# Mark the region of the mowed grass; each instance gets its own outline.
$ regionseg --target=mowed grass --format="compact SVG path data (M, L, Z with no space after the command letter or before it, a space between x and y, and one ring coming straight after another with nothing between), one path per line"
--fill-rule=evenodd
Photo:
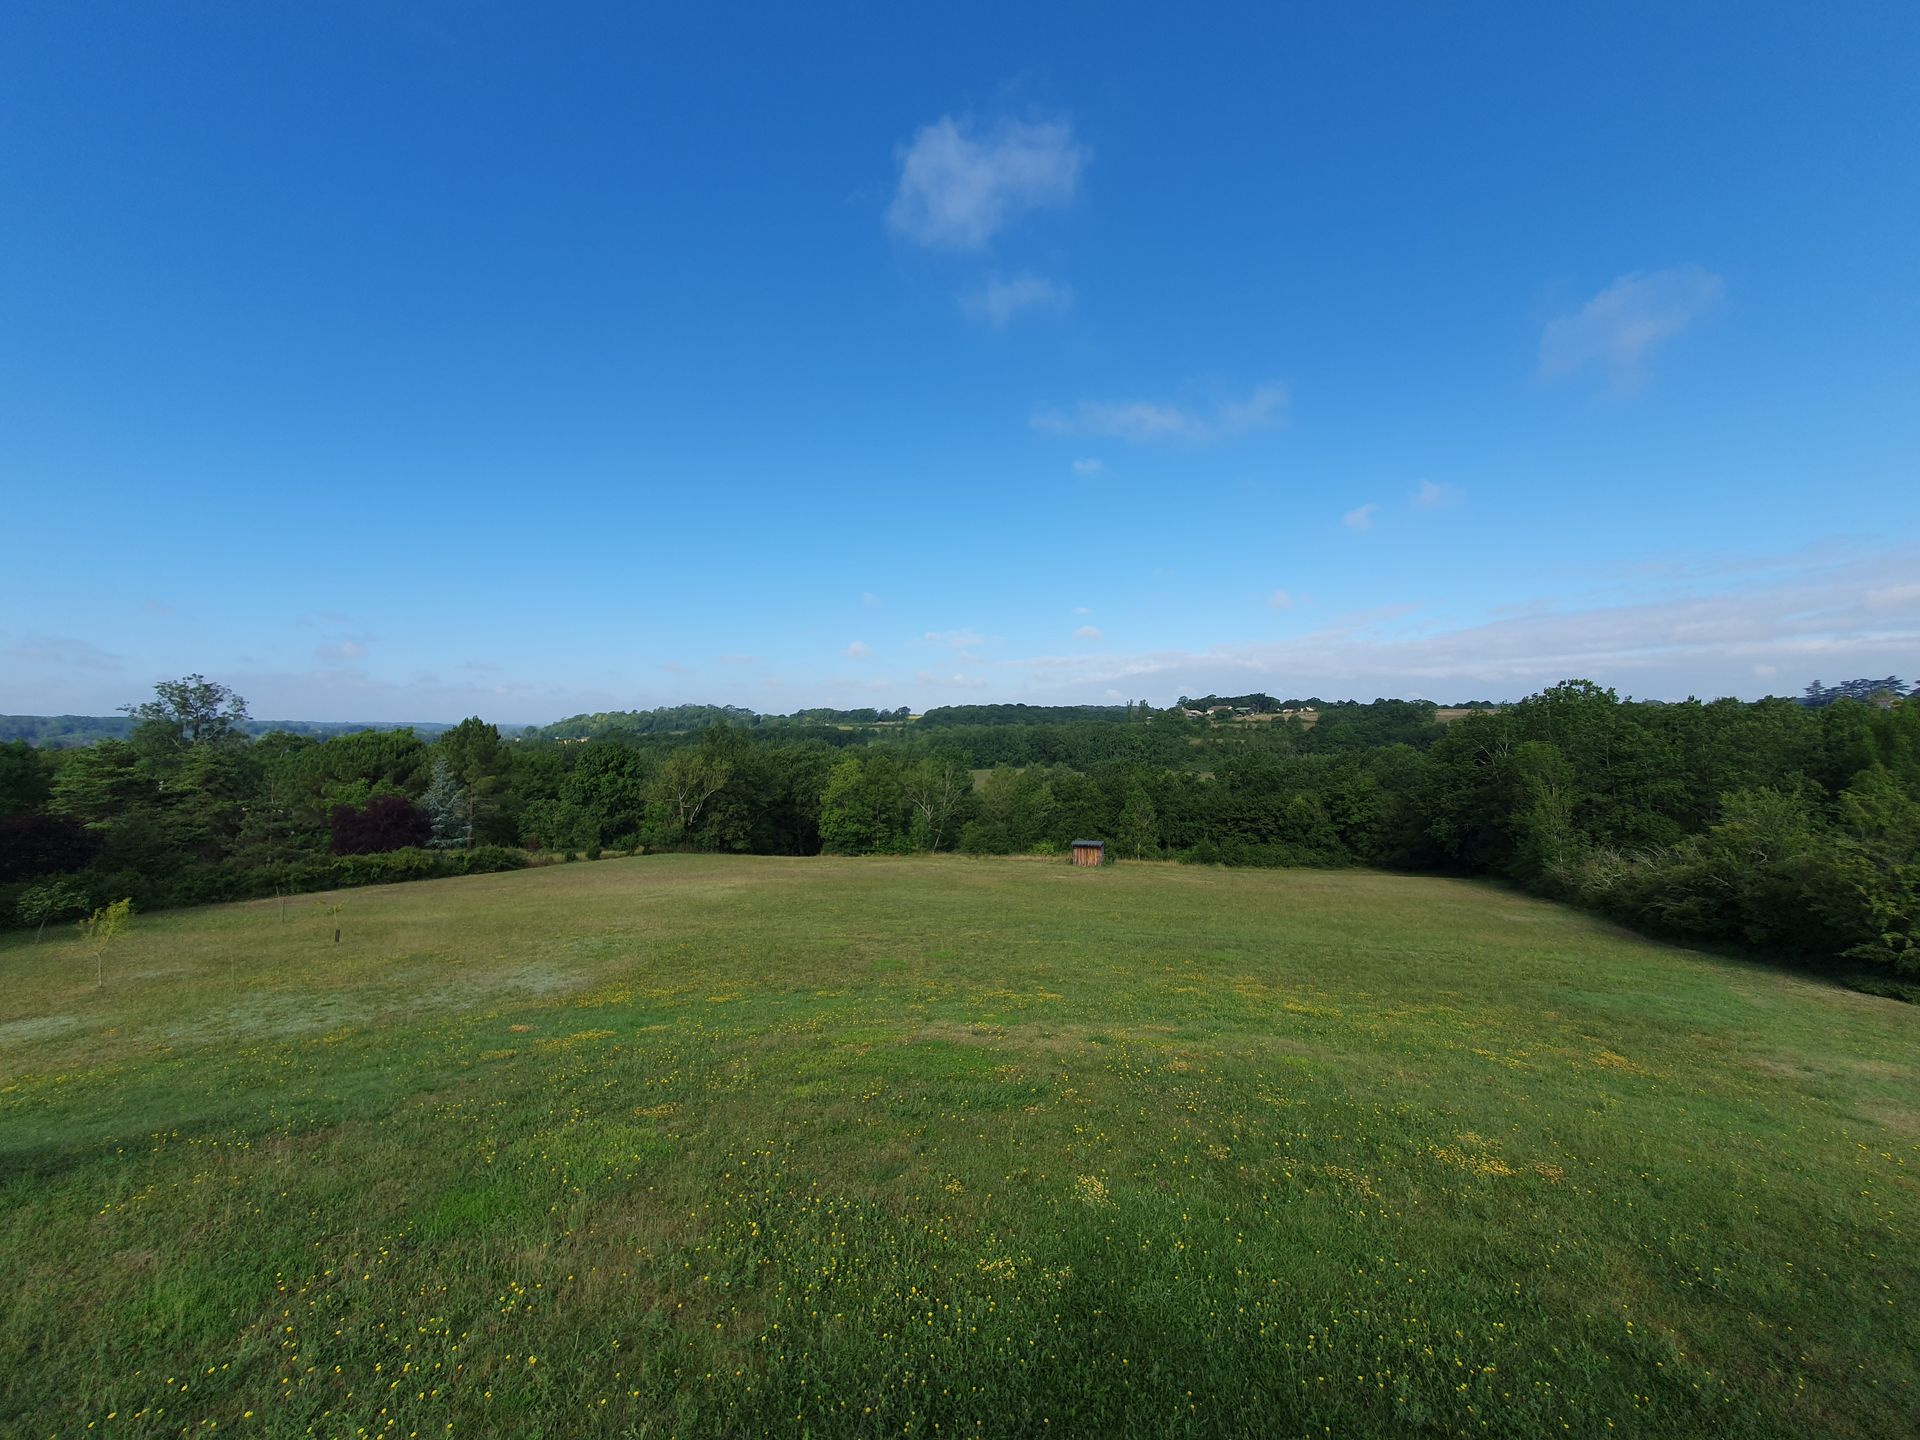
M104 991L78 938L0 941L0 1433L10 1435L1245 1435L1913 1435L1920 1400L1920 1011L1764 968L1640 941L1580 914L1488 886L1432 878L1003 860L650 857L142 917L108 955Z

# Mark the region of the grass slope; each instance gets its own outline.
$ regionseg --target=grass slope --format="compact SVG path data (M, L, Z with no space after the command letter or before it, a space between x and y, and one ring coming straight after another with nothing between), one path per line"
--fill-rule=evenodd
M1421 877L942 859L850 861L659 856L144 917L108 957L105 990L76 938L0 942L0 1429L4 1434L515 1435L1903 1435L1920 1411L1920 1010L1628 937L1585 916L1487 886Z

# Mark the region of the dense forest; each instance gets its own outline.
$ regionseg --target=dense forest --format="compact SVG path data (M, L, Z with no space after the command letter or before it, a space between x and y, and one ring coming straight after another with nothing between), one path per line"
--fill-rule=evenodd
M39 927L127 896L143 909L657 849L761 853L1057 853L1076 835L1105 837L1113 857L1241 865L1361 865L1499 877L1603 912L1650 932L1890 975L1920 975L1920 707L1891 676L1865 696L1637 704L1586 681L1569 681L1507 707L1481 709L1445 724L1428 701L1319 704L1309 716L1278 717L1270 696L1233 697L1255 713L1194 715L1191 707L970 705L931 711L811 711L775 718L719 706L585 716L509 736L475 718L430 737L408 728L323 735L258 730L238 695L194 675L129 708L125 733L81 748L0 744L0 920Z
M23 741L38 747L56 749L92 745L105 740L124 740L130 738L138 722L131 713L112 716L59 715L55 716L0 715L0 742ZM410 729L428 739L450 727L441 723L326 722L287 720L265 721L247 719L239 724L240 732L253 739L276 731L319 739L361 731Z

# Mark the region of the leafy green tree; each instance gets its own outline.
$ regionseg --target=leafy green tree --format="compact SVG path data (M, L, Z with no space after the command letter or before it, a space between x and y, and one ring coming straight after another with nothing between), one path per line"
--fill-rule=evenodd
M437 754L447 762L465 797L468 848L488 829L489 823L498 813L497 798L506 786L510 766L496 726L471 716L442 734L436 743Z
M963 828L961 848L972 854L1024 853L1040 845L1059 842L1062 825L1052 784L1043 770L1030 767L1021 769L996 767L981 787L975 808L977 817Z
M650 788L648 809L655 830L668 845L688 844L709 802L726 786L732 774L732 764L700 749L684 749L672 753L660 767Z
M1891 966L1901 974L1920 975L1920 794L1902 785L1892 771L1881 765L1862 774L1838 799L1838 823L1847 843L1835 848L1823 873L1819 875L1810 901L1853 941L1843 953L1850 959Z
M96 910L79 924L83 937L96 958L97 971L96 986L104 987L104 961L106 952L130 925L133 913L133 900L124 898Z
M180 748L245 740L244 724L250 719L246 701L226 687L195 673L177 681L157 683L155 700L119 708L136 721L136 734L150 742Z
M156 804L160 794L158 779L137 748L127 741L106 741L94 746L64 753L51 788L49 807L54 813L68 815L93 828L105 828L134 808Z
M87 892L74 880L58 879L31 887L21 893L16 906L18 916L23 924L36 926L35 943L43 936L46 923L51 919L61 919L86 914L89 902Z
M249 744L199 744L180 755L163 782L162 808L178 845L198 858L212 863L230 852L238 838L260 786L262 764Z
M92 860L101 845L101 835L70 817L40 813L22 813L0 816L0 884L82 869Z
M1515 875L1535 882L1562 873L1575 860L1581 843L1574 826L1573 803L1577 785L1572 767L1558 747L1547 741L1525 741L1516 746L1510 760L1514 803L1522 808L1515 820L1516 846L1512 864Z
M42 807L49 798L54 767L48 756L22 739L0 744L0 817L22 813Z
M909 804L902 786L902 765L896 756L882 752L849 757L837 763L829 773L821 800L820 826L823 848L829 853L849 855L905 852L909 847Z
M911 808L913 833L925 849L938 850L958 831L973 800L973 781L971 772L962 758L948 750L927 757L907 768L901 777L901 790Z
M266 802L285 809L302 823L324 831L332 811L341 805L363 806L375 796L389 794L416 796L425 788L435 753L409 729L380 732L368 730L330 738L317 744L279 746L278 753L264 752L263 780Z
M1118 858L1137 859L1158 856L1160 843L1158 815L1150 796L1144 788L1136 785L1128 793L1115 828L1115 853Z

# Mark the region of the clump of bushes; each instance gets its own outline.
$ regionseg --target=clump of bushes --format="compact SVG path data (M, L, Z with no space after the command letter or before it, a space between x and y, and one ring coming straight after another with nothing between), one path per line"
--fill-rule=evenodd
M336 856L332 859L262 867L247 874L250 892L255 895L321 890L499 872L525 868L529 859L524 851L504 846L482 846L469 850L435 850L416 846L375 853Z
M433 823L426 810L401 795L376 795L363 806L339 805L330 814L331 849L335 856L357 856L425 847L433 840Z
M1799 794L1763 788L1729 793L1722 802L1720 819L1702 834L1632 854L1593 848L1548 868L1543 887L1647 930L1684 939L1737 942L1811 961L1890 967L1896 975L1920 977L1920 804L1878 769L1843 792L1830 820Z

